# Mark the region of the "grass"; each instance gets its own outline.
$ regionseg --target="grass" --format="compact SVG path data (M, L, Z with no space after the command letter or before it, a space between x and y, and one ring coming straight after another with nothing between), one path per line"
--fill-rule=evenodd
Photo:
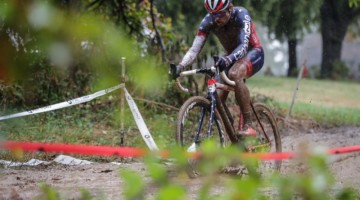
M18 118L0 121L0 140L32 141L36 142L55 143L82 144L96 145L117 146L121 146L121 123L124 123L125 133L124 141L123 145L143 148L147 148L136 125L135 121L129 108L125 102L125 119L120 119L119 99L115 99L110 103L106 102L106 98L99 98L98 100L69 108ZM158 145L162 149L172 147L175 143L174 136L176 111L171 112L160 109L155 106L145 104L141 102L136 102L147 126ZM13 156L8 152L0 152L0 159L10 158ZM1 115L16 113L24 110L10 111L8 110L6 114L0 114ZM46 154L41 154L40 157L46 156ZM25 158L32 156L25 156Z
M125 128L125 141L124 145L129 146L142 147L147 148L136 125L133 117L127 105L125 107L125 119L120 119L119 99L115 98L113 101L109 102L104 98L99 98L98 100L77 106L47 113L2 121L0 123L0 139L43 142L53 142L77 144L120 146L120 125L123 121ZM296 118L304 118L314 120L320 124L334 126L360 126L360 88L357 83L313 80L303 79L300 84L292 112L292 116ZM272 100L266 102L279 114L285 115L288 113L292 97L296 83L296 79L274 77L256 76L246 81L253 96L259 94L268 97ZM165 110L166 108L149 103L140 101L136 101L143 118L150 132L161 149L165 149L172 148L175 143L174 135L177 110ZM8 109L7 114L23 111L22 109L12 112ZM233 103L232 99L229 103Z
M349 125L360 126L360 88L359 83L322 80L302 79L298 88L293 109L291 113L293 117L310 118L322 124L337 125ZM262 76L255 76L250 79L247 82L252 95L262 94L272 99L274 106L282 110L283 114L288 114L295 88L297 83L297 79L293 78L272 77Z

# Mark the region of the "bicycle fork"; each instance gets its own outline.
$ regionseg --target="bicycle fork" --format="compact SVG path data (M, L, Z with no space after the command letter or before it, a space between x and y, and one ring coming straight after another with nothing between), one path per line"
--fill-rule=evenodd
M224 138L224 133L222 133L222 126L218 121L215 114L215 110L217 106L216 99L217 94L216 93L216 80L212 78L208 80L208 92L207 97L210 101L210 114L209 123L207 129L207 133L206 133L208 138L212 136L212 126L215 120L216 125L219 131L220 143L223 144L225 139ZM200 139L200 135L204 118L207 110L207 108L202 108L200 115L200 119L199 120L196 134L194 144L199 145L201 141Z
M208 84L208 93L207 97L210 101L211 102L210 113L210 117L208 126L207 131L207 136L208 138L212 136L212 127L215 117L216 100L215 96L216 90L216 85L215 87L216 80L214 79L209 79ZM206 108L202 108L199 121L198 124L197 132L195 136L195 144L198 145L200 144L200 134L204 118L206 112ZM224 141L224 137L222 133L220 132L221 143L225 142ZM220 127L221 125L215 119L216 126L220 128L218 129L221 130Z

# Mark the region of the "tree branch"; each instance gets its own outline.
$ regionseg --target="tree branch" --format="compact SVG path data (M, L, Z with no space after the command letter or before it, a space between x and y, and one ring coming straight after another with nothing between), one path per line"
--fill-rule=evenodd
M119 5L117 9L117 12L120 12L123 20L126 26L130 28L129 35L130 33L130 35L134 33L140 36L142 36L141 33L142 24L135 20L133 20L127 16L125 10L126 12L126 2L121 0L117 0L117 2Z
M128 19L125 13L125 4L124 6L123 1L119 0L117 2L119 3L118 12L120 12L123 20L124 20L124 22L126 25L127 26L130 28L130 33L131 35L134 29L133 26L129 23Z
M158 30L156 26L156 21L153 9L154 3L153 5L154 0L150 0L150 13L152 21L152 24L156 34L156 38L160 46L161 50L162 57L162 61L164 62L166 61L165 54L165 46L163 42L162 38L159 31Z
M173 110L178 111L179 109L179 108L163 103L159 102L156 102L151 100L140 98L138 98L134 97L134 100L143 101L147 103L157 105L162 107L166 107Z
M93 2L89 3L86 7L86 9L89 9L95 5L98 4L96 8L93 9L95 9L101 6L105 1L106 0L94 0Z

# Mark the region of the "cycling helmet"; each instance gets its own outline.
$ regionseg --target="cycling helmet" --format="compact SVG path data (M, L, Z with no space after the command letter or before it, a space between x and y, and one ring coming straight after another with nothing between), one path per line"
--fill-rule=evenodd
M211 13L216 13L224 10L228 8L228 7L231 2L231 0L205 0L204 3L205 8Z

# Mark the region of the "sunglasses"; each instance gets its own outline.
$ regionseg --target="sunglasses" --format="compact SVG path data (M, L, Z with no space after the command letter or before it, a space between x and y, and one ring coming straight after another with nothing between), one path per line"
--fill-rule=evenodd
M229 10L223 10L225 11L221 11L216 13L211 13L211 16L215 18L221 18L225 16L226 16L226 15L228 11Z

